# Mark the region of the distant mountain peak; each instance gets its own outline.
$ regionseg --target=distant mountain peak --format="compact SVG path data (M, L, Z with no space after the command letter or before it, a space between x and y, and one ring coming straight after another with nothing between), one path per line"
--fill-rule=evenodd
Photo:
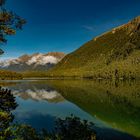
M43 54L39 53L31 54L32 55L25 54L15 59L11 59L0 61L0 68L3 69L19 71L32 70L46 70L48 69L59 62L65 55L64 53L60 52L49 52L51 53Z
M19 59L25 61L29 59L29 55L25 54L21 56L17 59Z

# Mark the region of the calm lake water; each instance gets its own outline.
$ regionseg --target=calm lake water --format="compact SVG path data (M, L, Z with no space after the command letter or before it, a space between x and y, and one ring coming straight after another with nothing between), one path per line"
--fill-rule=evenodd
M8 88L12 90L12 93L16 96L16 100L19 105L14 112L15 118L15 122L24 123L31 125L38 130L46 127L49 131L53 130L55 120L59 117L60 118L64 118L72 114L79 117L83 119L89 120L95 124L95 129L97 133L97 139L114 140L134 140L140 137L140 82L132 81L134 82L119 82L101 81L79 80L23 80L21 81L1 81L0 85Z

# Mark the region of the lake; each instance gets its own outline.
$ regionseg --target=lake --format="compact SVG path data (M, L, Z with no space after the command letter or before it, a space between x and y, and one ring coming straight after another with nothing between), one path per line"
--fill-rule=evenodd
M140 82L138 81L115 82L107 81L78 80L22 80L18 81L0 81L0 85L6 88L11 89L16 99L18 106L13 113L15 116L15 122L24 123L30 125L38 130L45 128L51 131L53 130L55 121L58 118L64 118L72 114L76 116L94 123L94 125L97 135L97 139L112 140L134 140L140 137Z

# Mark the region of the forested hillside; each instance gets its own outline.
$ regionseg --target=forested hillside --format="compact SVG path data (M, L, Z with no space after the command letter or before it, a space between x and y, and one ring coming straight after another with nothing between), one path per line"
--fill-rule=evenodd
M140 76L140 17L137 17L128 23L119 27L115 28L108 32L104 33L104 34L93 39L85 44L84 45L74 52L68 55L59 63L51 70L48 72L48 76L57 77L77 77L94 78L115 79L121 78L124 79L130 79L139 78Z

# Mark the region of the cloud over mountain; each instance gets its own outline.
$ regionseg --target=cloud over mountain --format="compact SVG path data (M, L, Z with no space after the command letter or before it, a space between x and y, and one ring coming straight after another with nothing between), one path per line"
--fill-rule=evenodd
M52 52L50 53L45 54L37 53L32 55L28 55L26 54L20 57L15 59L1 60L0 63L0 69L4 69L16 71L20 71L37 70L47 70L52 67L60 61L65 55L64 53L58 52Z

